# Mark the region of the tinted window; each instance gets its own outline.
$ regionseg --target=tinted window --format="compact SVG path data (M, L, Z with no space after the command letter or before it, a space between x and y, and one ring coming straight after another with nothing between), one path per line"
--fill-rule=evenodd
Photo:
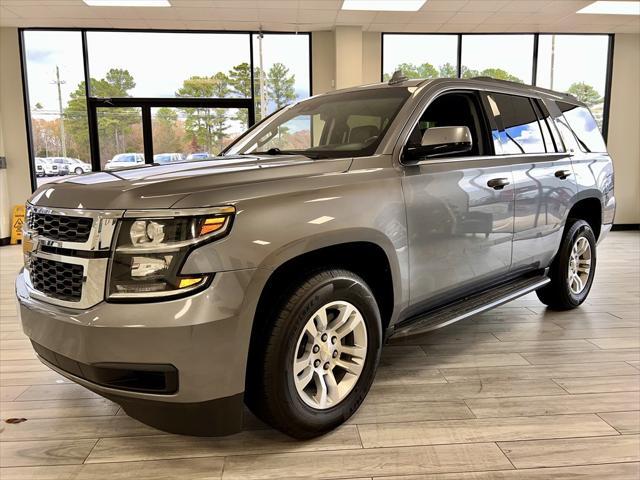
M562 112L570 130L578 144L580 149L584 152L606 152L606 146L597 125L596 121L587 108L562 102L556 102ZM558 122L562 122L562 118L560 118ZM564 130L566 135L566 129L560 129Z
M503 154L542 153L546 152L545 144L539 122L529 98L519 96L493 93L488 96L491 108L497 122L502 128L500 138Z

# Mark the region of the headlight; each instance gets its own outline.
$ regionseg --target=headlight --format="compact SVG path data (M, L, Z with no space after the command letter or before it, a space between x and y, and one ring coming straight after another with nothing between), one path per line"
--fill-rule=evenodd
M207 274L183 276L180 272L188 252L195 246L205 242L223 237L229 232L235 211L235 207L215 207L217 208L174 211L153 211L127 212L119 227L115 250L110 269L109 294L110 299L167 296L176 295L196 289L206 284L209 278Z

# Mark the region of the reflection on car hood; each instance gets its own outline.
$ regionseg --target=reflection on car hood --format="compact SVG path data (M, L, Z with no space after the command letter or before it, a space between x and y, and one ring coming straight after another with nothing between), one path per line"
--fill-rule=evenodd
M277 181L301 177L342 172L348 170L352 159L311 160L304 156L284 155L280 156L252 156L214 157L208 160L173 163L155 166L147 166L117 171L101 172L72 177L45 184L34 193L30 200L34 205L63 208L108 209L131 209L168 208L193 193L211 191L216 203L225 202L231 203L237 199L233 187L262 182Z

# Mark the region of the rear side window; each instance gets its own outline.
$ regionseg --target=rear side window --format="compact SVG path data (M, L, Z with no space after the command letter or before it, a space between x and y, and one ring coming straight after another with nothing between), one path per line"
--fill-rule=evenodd
M526 97L504 94L492 93L487 96L496 121L501 128L500 136L503 154L547 153L547 149L539 121L530 99ZM551 147L548 151L555 151Z
M588 108L570 104L563 102L556 102L566 121L566 126L570 131L582 151L586 153L595 152L606 152L606 146L596 122ZM568 129L559 129L566 135ZM558 117L558 122L562 123L563 119Z

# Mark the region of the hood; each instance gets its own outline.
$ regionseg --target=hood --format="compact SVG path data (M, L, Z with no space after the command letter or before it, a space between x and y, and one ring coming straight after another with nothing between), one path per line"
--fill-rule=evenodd
M39 206L63 208L78 208L102 210L111 209L140 209L169 208L192 193L224 189L228 202L234 200L233 187L255 183L282 180L347 171L351 162L351 158L313 160L303 156L283 155L279 156L251 156L217 157L204 161L183 162L154 166L146 166L125 170L88 174L45 184L36 190L29 202Z

